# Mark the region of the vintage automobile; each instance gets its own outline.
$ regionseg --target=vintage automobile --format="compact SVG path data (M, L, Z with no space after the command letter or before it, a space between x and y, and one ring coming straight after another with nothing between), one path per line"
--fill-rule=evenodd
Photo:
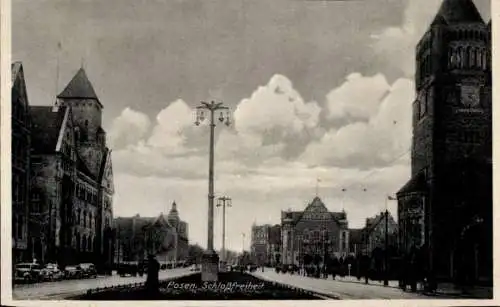
M90 263L80 263L79 266L81 270L82 277L85 278L97 278L97 272L94 264Z
M78 279L82 278L82 271L80 267L76 265L69 265L64 268L64 273L66 279Z
M41 271L41 279L45 281L55 281L64 279L64 272L60 270L57 264L51 263L49 263L45 265L45 266Z
M28 283L41 281L41 272L43 267L39 264L35 263L20 263L15 265L14 272L14 281L17 282L23 282Z
M125 277L127 275L136 276L139 274L141 277L144 272L144 264L141 262L134 261L130 261L128 262L123 262L119 263L117 270L117 272L121 277Z

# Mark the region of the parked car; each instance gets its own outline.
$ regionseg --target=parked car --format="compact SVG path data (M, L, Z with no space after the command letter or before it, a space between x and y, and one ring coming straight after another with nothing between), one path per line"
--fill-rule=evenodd
M97 278L97 272L94 264L90 263L80 263L79 266L81 270L82 277L85 278Z
M76 265L69 265L71 266L66 266L64 270L65 275L64 273L66 279L78 279L82 278L82 272L80 267Z
M64 279L65 275L63 271L60 270L57 264L49 263L41 270L41 279L45 281L51 281L60 280Z
M15 265L14 272L14 281L17 282L37 282L41 280L41 273L42 267L40 264L34 263L20 263Z
M139 272L140 267L141 267L142 269L142 265L140 266L139 263L135 261L130 261L132 262L123 262L118 265L117 272L121 277L123 277L127 275L136 276ZM143 269L140 270L143 272Z

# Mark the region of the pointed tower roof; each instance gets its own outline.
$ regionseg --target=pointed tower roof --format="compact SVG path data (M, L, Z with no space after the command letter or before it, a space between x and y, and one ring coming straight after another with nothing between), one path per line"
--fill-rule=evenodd
M469 23L485 23L472 0L444 0L436 16L435 21L440 15L448 24Z
M88 99L94 99L100 103L98 98L91 83L88 78L84 69L81 67L71 80L66 87L57 97L60 98L67 98Z
M174 201L172 204L171 210L170 211L168 215L168 219L170 220L174 218L174 219L178 219L179 218L179 214L178 214L176 202Z

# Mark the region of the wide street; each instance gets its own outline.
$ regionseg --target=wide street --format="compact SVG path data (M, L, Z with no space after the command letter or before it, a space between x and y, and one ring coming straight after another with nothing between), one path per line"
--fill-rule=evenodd
M84 292L89 289L93 289L102 287L106 287L136 283L145 282L147 275L134 277L129 276L121 277L118 275L113 275L111 276L100 276L94 279L65 280L61 281L21 285L15 285L13 289L12 297L17 300L34 299L61 299L68 296ZM160 279L174 278L193 273L187 268L176 268L178 269L161 270L159 274Z
M320 279L303 276L277 273L272 269L266 268L264 272L259 270L251 274L259 278L315 292L320 293L326 296L335 297L338 299L432 299L432 297L427 296L416 293L404 292L392 284L388 287L384 287L380 283L371 281L368 285L354 281L350 278L343 278L337 277L338 280L332 280L331 276L327 279Z

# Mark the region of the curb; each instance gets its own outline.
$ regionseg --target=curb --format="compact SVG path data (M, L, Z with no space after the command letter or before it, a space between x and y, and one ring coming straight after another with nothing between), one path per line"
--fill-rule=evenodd
M248 273L248 274L260 279L262 279L272 283L273 285L277 285L281 286L285 288L292 289L301 293L312 295L324 300L341 300L340 296L334 294L326 293L315 290L311 290L302 288L281 282L273 280L269 278L263 276L259 276L256 274Z

